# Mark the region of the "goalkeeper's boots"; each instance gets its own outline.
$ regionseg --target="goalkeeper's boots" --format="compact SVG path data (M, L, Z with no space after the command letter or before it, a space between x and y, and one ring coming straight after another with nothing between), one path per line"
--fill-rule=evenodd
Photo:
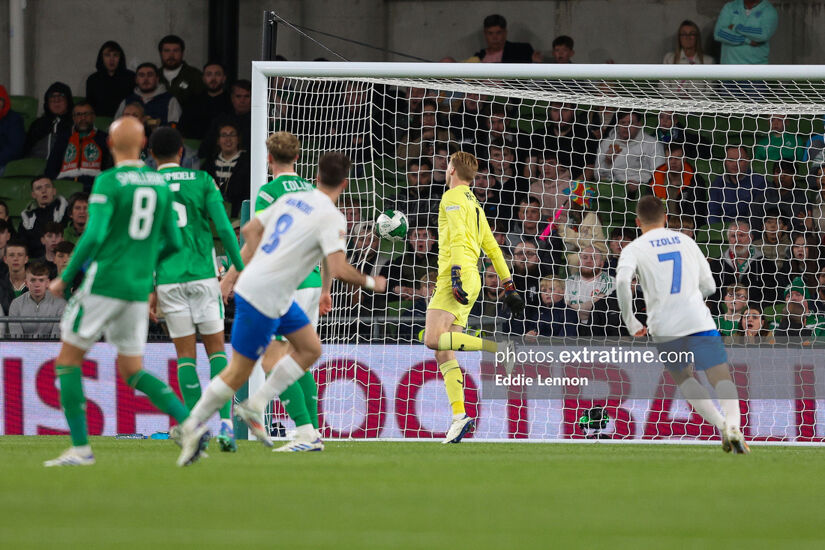
M313 440L307 439L300 439L296 438L295 440L273 450L273 452L303 452L324 451L324 446L323 441L317 437Z
M95 464L95 458L92 452L85 453L80 451L75 447L70 447L55 459L46 461L44 463L44 467L71 466L89 466Z
M222 421L220 431L217 437L221 452L237 452L238 449L234 434L233 428L229 425L228 421Z
M234 406L234 411L236 416L246 424L253 435L265 446L270 448L274 446L266 429L261 420L262 413L255 410L250 407L247 400Z
M466 415L464 417L452 421L443 444L460 443L463 438L474 429L475 425L474 419Z
M207 424L203 423L193 428L187 428L185 422L178 431L181 451L176 464L181 467L190 465L197 461L203 455L203 451L210 436Z
M724 431L729 445L733 454L749 454L750 450L741 431L738 427L732 426L731 427L725 426ZM725 446L724 441L726 437L723 437L723 450Z

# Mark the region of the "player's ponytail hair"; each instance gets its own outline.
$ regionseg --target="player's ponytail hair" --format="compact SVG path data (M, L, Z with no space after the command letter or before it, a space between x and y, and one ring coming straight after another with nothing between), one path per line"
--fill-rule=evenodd
M476 158L473 154L463 151L459 151L452 154L450 160L456 171L456 176L460 181L472 182L478 169L478 162Z
M272 134L267 138L266 143L268 152L277 163L284 164L290 164L295 161L300 152L300 143L296 136L288 132L280 131Z

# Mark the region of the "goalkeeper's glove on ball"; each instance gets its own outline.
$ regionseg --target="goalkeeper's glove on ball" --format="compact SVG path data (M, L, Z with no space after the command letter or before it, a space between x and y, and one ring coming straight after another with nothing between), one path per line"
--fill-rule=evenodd
M461 267L455 264L451 269L451 278L452 292L455 299L462 305L467 305L469 302L467 293L463 290L461 278Z
M511 311L514 317L519 318L523 316L525 305L523 298L517 292L512 280L508 280L503 283L505 291L504 301Z

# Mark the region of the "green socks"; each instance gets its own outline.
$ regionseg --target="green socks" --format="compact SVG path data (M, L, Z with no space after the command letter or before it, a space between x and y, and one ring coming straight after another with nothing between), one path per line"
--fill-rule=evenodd
M306 406L312 425L316 430L319 429L318 408L318 390L316 382L311 371L307 371L297 382L303 390Z
M307 406L304 392L299 380L291 385L283 392L278 397L290 418L295 422L296 426L301 426L311 424L311 418Z
M69 427L72 444L76 447L88 445L88 435L86 413L86 401L82 386L82 374L80 366L70 366L58 365L55 369L60 385L60 401Z
M148 396L153 405L161 411L173 417L178 423L182 423L189 415L189 411L177 397L169 386L144 370L140 370L126 381L130 386L142 392Z
M226 353L222 351L220 351L209 355L210 369L210 379L216 377L228 364ZM231 420L232 398L219 409L220 418L224 420Z
M196 369L196 360L193 358L187 358L183 357L178 359L177 363L178 375L178 383L184 403L190 411L201 397L201 388Z

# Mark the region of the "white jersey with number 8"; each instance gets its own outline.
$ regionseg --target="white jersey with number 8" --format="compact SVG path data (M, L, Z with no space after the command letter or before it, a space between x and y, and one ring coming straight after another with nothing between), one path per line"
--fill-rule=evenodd
M286 194L258 214L257 218L264 226L263 238L252 259L240 275L234 291L262 313L272 318L278 318L285 314L292 302L296 289L322 259L332 253L346 250L346 219L327 195L317 190Z
M663 228L658 228L645 233L622 250L617 267L617 291L623 319L631 336L643 328L632 311L629 286L635 274L643 291L646 306L648 329L655 342L660 342L717 328L704 299L715 291L715 283L707 260L695 242L684 234Z

